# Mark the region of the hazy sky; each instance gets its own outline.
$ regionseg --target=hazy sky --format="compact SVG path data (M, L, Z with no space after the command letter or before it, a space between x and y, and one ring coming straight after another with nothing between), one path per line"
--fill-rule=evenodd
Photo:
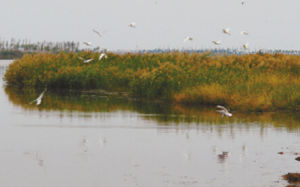
M295 49L300 50L300 0L245 0L245 5L241 5L241 0L25 0L0 0L1 5L0 16L1 25L0 34L0 39L9 39L13 37L19 39L29 39L33 41L40 41L44 40L51 41L90 41L102 47L113 49L134 49L171 48L214 48L213 40L221 40L223 48L240 48L243 43L249 43L249 48L254 49L266 48L273 49ZM93 28L103 31L105 35L100 39L92 31ZM229 26L232 36L224 35L221 30ZM187 35L193 36L194 42L182 42ZM130 22L136 22L137 26L135 30L127 27ZM249 32L249 36L240 36L242 30Z

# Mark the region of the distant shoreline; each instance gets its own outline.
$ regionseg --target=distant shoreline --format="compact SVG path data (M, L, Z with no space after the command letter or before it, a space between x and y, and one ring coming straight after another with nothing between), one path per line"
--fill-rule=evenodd
M14 59L20 58L26 53L20 52L22 51L8 50L4 50L0 51L0 59L3 60L1 59L5 60Z
M270 50L268 49L252 51L246 51L237 49L221 48L217 48L213 49L160 49L151 49L129 50L120 50L114 51L115 54L119 54L134 53L143 54L147 53L151 54L172 53L176 52L187 53L208 53L215 54L236 55L255 54L259 53L276 54L278 53L280 54L295 55L300 55L300 50ZM86 49L76 49L75 51L71 51L68 49L62 49L64 50L56 49L51 49L42 51L38 49L34 50L22 50L4 49L0 50L0 60L15 59L19 59L23 57L24 55L29 54L48 53L57 54L61 52L73 52L78 53L88 50ZM90 49L89 51L97 52L100 49Z

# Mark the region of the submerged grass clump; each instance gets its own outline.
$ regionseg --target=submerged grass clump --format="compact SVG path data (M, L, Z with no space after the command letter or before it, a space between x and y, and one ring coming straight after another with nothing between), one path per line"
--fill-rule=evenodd
M109 53L108 58L101 61L97 60L100 54L91 52L82 52L78 54L74 53L46 54L26 55L9 66L4 78L9 85L21 87L47 87L51 89L102 89L129 92L132 96L151 99L165 99L178 103L196 105L207 104L211 105L220 104L227 105L231 108L246 111L261 111L283 109L296 110L300 109L300 56L279 54L249 54L240 56L234 55L212 55L208 53L192 54L178 52L157 54L117 54ZM91 58L96 59L88 64L83 63L79 56L87 59Z

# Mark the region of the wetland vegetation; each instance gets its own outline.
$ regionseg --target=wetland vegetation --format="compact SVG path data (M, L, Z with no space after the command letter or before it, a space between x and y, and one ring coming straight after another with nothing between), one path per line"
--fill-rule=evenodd
M148 100L164 100L173 103L184 105L214 105L219 104L229 106L232 110L247 111L263 111L286 110L296 111L300 109L300 56L283 54L265 54L261 53L238 55L219 55L208 53L187 53L177 52L154 54L127 53L123 54L107 53L109 58L99 61L99 53L88 51L76 52L62 52L58 54L42 53L31 55L26 55L11 64L5 74L4 79L8 85L23 88L42 88L46 86L50 89L94 90L101 89L120 92L128 92L130 97L140 98ZM92 62L85 64L79 57L87 59L94 58Z

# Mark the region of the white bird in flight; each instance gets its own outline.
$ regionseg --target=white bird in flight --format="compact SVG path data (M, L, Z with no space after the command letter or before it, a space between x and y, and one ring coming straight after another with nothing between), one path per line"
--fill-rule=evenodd
M37 106L41 104L42 100L43 97L47 89L46 87L42 93L41 93L37 99L33 100L30 104L34 103L35 101Z
M212 43L216 45L220 45L221 43L221 41L212 41Z
M224 106L218 105L217 104L217 108L220 110L215 110L219 113L222 114L222 117L226 116L230 117L233 115L230 113L229 112Z
M102 37L103 36L101 32L100 32L95 29L91 30L100 37Z
M83 42L83 44L85 44L87 46L92 46L92 43L90 42Z
M92 59L85 59L81 57L77 57L82 60L83 60L83 63L88 63L94 60L95 59L90 58Z
M83 61L84 63L88 63L94 60L95 59L88 59Z
M226 28L222 29L222 32L225 34L232 35L230 33L230 29L229 28Z
M243 43L243 47L246 51L248 48L248 43L244 44Z
M100 61L103 57L104 58L106 59L107 57L107 55L104 51L100 54L99 59Z
M241 31L241 35L249 35L249 33L245 31Z
M188 41L192 41L193 39L191 36L187 36L184 40L184 42Z
M136 24L137 23L133 22L128 25L128 26L132 28L136 28Z

